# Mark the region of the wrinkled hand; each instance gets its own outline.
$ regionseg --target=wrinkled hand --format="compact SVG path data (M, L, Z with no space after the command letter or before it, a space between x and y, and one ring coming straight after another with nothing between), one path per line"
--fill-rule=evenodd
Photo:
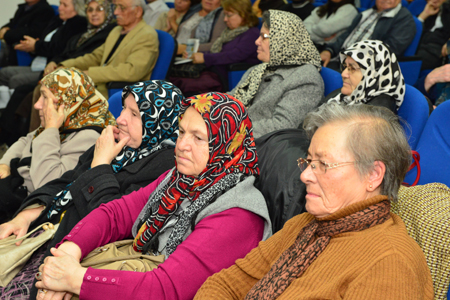
M62 103L56 111L55 104L51 99L47 99L44 104L43 112L43 116L45 121L45 129L52 128L57 128L59 129L62 125L64 121L65 118L64 111L65 106Z
M95 167L102 164L110 164L112 161L119 153L127 143L130 139L130 137L125 138L116 143L115 138L115 134L118 135L119 129L116 127L110 125L103 130L99 138L97 139L94 152L94 157L91 164L91 168Z
M50 290L44 289L46 290L39 289L37 295L36 299L41 300L69 300L72 298L73 294L68 292L57 292Z
M176 10L173 8L172 8L168 11L167 18L170 19L176 19Z
M19 50L27 52L34 52L35 50L35 44L38 39L35 39L29 36L25 35L24 38L24 40L21 40L19 44L17 44L14 48L15 50Z
M17 215L14 219L6 223L0 225L0 240L6 238L12 234L16 235L16 239L20 238L26 234L31 223L33 221L39 216L43 209L43 207L36 207L38 208L28 209L24 210ZM20 241L15 244L18 246L23 242Z
M36 281L36 287L39 289L44 289L58 292L67 292L77 294L79 295L84 275L88 268L83 268L75 258L67 253L59 249L53 248L52 247L51 252L53 256L45 257L44 264L39 267L39 271L42 272L41 281Z
M52 61L48 63L44 70L44 76L45 76L50 73L57 69L58 67L58 65L54 62Z
M196 52L198 53L193 53L191 57L193 59L193 63L196 64L200 64L205 62L204 59L204 54L200 52Z
M441 50L441 54L443 58L444 57L448 55L447 43L445 43L442 48Z
M321 59L323 62L323 66L326 67L330 61L331 59L331 53L327 50L325 50L320 53Z
M425 80L424 85L426 91L429 91L430 88L437 83L446 82L450 82L450 63L435 69L427 75Z
M8 27L2 27L4 28L0 29L0 39L3 39L5 34L10 28Z
M10 167L4 164L1 164L0 167L0 179L3 179L9 176L10 174Z
M425 20L429 17L435 15L439 12L440 8L439 6L435 6L434 3L432 3L429 1L426 5L421 14L420 12L419 18L423 19L421 20Z

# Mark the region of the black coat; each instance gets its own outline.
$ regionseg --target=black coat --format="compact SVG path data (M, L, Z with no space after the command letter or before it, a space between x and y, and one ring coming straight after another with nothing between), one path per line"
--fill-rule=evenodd
M118 25L114 23L108 25L102 30L87 40L78 47L77 48L77 43L80 38L84 33L78 34L74 36L68 41L64 51L60 54L54 57L53 57L52 61L58 64L63 61L71 58L75 58L92 52L104 43L108 35L113 28Z
M63 21L57 16L50 20L48 25L45 29L40 38L35 44L35 54L38 56L42 56L46 57L50 59L59 54L63 52L66 45L70 38L87 30L87 21L85 17L79 16L78 15L67 20L63 25ZM56 29L57 27L58 29L53 35L49 42L44 41L46 35Z
M371 100L365 103L365 104L384 107L388 109L397 115L396 101L395 98L391 97L388 95L383 94L375 97ZM341 93L341 89L340 88L333 91L328 95L324 99L319 105L319 106L325 103L326 103L332 98L336 96L340 93Z
M25 34L34 38L40 37L44 29L46 28L48 21L54 17L54 9L48 4L46 0L41 0L34 5L29 10L25 11L27 4L20 4L14 16L10 21L10 22L2 26L11 28L4 34L4 39L8 45L12 45L21 41Z

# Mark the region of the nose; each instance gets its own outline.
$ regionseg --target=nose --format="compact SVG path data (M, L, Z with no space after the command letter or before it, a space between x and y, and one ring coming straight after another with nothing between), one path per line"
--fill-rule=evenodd
M185 134L178 136L176 144L176 148L181 151L188 151L192 148L191 147L189 140L186 136Z
M300 180L305 184L314 182L315 178L316 180L315 174L314 174L310 165L308 165L308 166L300 175Z
M256 47L257 46L260 46L261 42L261 38L262 39L260 35L255 42Z
M117 124L119 125L123 125L123 126L127 124L126 119L126 113L125 109L123 109L120 114L120 115L116 120Z
M43 96L40 96L38 100L34 105L34 108L37 110L42 110L43 108Z
M343 78L348 78L349 76L348 67L346 68L342 71L341 76Z

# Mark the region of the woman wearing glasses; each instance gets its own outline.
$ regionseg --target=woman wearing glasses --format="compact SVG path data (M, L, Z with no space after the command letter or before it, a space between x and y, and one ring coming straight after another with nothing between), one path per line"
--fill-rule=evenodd
M259 21L252 9L251 2L247 0L222 0L222 4L224 15L224 20L227 26L218 39L213 44L210 51L193 53L191 57L193 60L193 64L204 64L205 70L201 73L199 78L177 77L173 76L169 79L182 90L184 94L189 96L195 94L213 91L227 91L226 81L227 75L227 65L238 63L258 64L259 60L257 59L256 48L254 41L259 37L259 29L256 27ZM187 52L183 55L187 58Z
M390 212L390 201L397 201L398 190L410 163L410 149L397 117L387 109L368 105L357 105L347 106L334 103L324 105L307 116L303 125L308 135L312 137L307 158L298 160L302 172L300 177L307 187L306 204L307 212L293 218L277 233L254 249L243 259L239 259L233 266L210 277L198 292L195 299L394 299L433 299L433 283L424 255L415 241L408 235L404 224L398 216Z
M376 40L365 40L354 44L350 47L340 53L343 87L329 94L325 100L329 102L335 101L339 103L344 103L348 104L361 103L385 107L396 113L403 101L406 87L396 56L383 42Z
M292 13L275 10L270 10L263 13L263 25L260 32L260 36L255 43L257 47L257 56L263 63L251 68L245 73L235 89L230 92L246 106L253 123L254 135L258 137L273 131L286 128L297 128L307 113L316 107L323 97L324 87L320 72L320 56L303 24L301 19Z

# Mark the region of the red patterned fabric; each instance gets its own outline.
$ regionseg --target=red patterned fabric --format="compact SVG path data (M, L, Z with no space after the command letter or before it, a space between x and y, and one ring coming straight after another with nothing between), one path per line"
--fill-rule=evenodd
M144 245L154 237L163 226L168 218L176 211L185 199L195 201L200 194L215 184L227 174L236 173L247 175L259 175L255 144L252 132L252 124L244 105L233 97L222 93L213 92L184 99L181 103L183 114L190 105L195 108L201 115L206 124L209 141L209 159L206 167L197 178L193 176L189 176L182 174L175 169L164 193L158 209L142 226L137 234L133 245L136 251L142 251Z

